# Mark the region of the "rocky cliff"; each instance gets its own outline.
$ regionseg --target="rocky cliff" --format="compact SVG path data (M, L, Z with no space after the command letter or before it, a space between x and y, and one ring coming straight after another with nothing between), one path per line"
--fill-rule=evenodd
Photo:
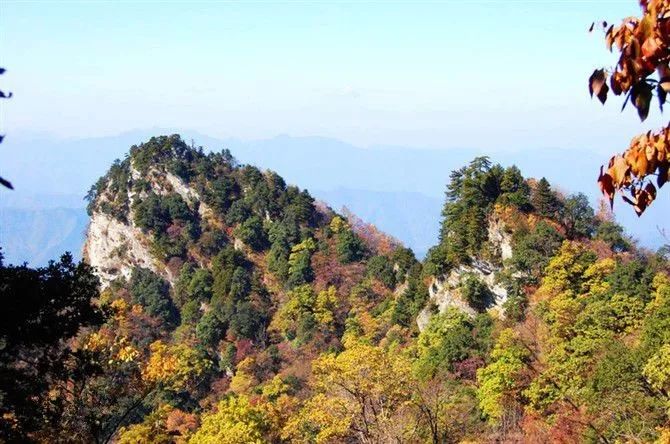
M486 308L497 316L504 318L503 304L507 301L508 293L506 289L497 282L496 275L505 268L501 265L512 256L512 236L509 229L499 217L492 216L488 222L488 241L490 250L494 252L494 261L475 257L466 265L460 265L444 275L431 277L428 289L429 297L427 304L417 317L416 323L421 331L427 326L433 313L444 313L449 307L455 307L473 316L478 312L466 301L461 293L461 286L465 277L474 276L487 287L492 297L489 301Z

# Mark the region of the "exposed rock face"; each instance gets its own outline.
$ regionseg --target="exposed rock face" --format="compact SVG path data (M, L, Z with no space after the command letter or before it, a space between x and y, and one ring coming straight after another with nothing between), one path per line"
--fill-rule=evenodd
M463 298L460 293L461 280L464 276L474 275L486 285L494 298L488 310L497 313L499 317L504 317L503 304L507 301L507 290L495 282L496 273L503 269L489 262L473 258L470 265L462 265L450 271L447 275L439 277L433 277L429 286L429 300L427 306L417 315L417 325L422 332L428 324L433 312L443 313L450 307L455 307L473 316L477 313ZM498 220L492 219L489 223L488 231L489 241L495 250L499 252L501 261L512 258L512 238L510 233L506 231L504 224Z
M96 210L91 217L83 250L83 255L86 261L95 268L103 288L107 287L113 280L121 277L129 279L134 267L147 268L164 277L173 286L176 277L158 261L152 256L149 239L133 222L132 204L138 196L131 191L128 195L131 208L127 218L130 222L124 223L107 214ZM178 193L191 208L197 207L201 216L212 211L207 206L199 202L199 195L182 180L173 174L152 169L145 177L150 181L152 190L157 194L168 194L174 192ZM135 168L131 168L131 177L136 180L143 176Z
M503 222L498 219L493 218L489 221L488 232L488 240L499 249L502 261L512 258L512 235L507 231Z
M96 273L100 279L103 288L109 285L111 281L119 277L130 278L133 268L137 266L150 269L155 272L160 272L150 252L147 239L140 229L131 224L125 224L104 213L94 212L88 229L86 242L84 246L84 257L90 265L96 268Z

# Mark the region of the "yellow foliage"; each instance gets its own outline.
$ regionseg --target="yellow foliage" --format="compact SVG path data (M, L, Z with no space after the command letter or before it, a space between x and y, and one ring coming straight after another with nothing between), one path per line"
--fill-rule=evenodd
M119 431L118 444L169 444L176 441L168 433L166 429L166 419L173 407L166 405L161 405L153 412L146 417L143 422L126 427L124 427Z
M652 285L655 290L654 299L650 303L650 309L652 310L656 307L662 306L670 296L670 279L667 275L662 273L658 273L654 278Z
M84 344L83 349L88 350L93 352L97 352L101 351L106 348L110 345L108 338L99 331L90 334Z
M322 325L331 326L334 322L334 312L337 302L336 290L334 286L331 286L326 290L319 292L316 298L314 309L314 315L317 321Z
M263 444L263 432L267 429L266 418L261 408L250 404L248 399L244 396L231 397L220 402L216 412L203 415L201 427L196 432L189 441L190 444Z
M334 441L341 437L346 436L353 421L353 412L337 399L328 397L320 392L307 401L298 414L290 418L282 431L281 438L297 444L309 444L313 443L320 444Z
M198 351L184 343L173 345L168 345L159 339L150 345L150 356L145 366L142 371L142 377L146 381L163 385L165 388L176 391L184 390L208 369L212 366L211 362L200 355Z
M118 298L113 301L110 305L110 307L113 311L116 319L121 319L125 317L126 313L129 309L128 304L124 299Z
M616 266L615 260L611 258L608 258L597 261L586 269L583 275L584 279L586 280L583 285L583 291L592 294L592 295L606 293L610 288L610 284L604 280L606 279L607 275L613 272Z
M659 436L657 440L656 439L655 444L670 444L670 428L664 428L666 427L659 429Z
M116 360L122 362L131 362L139 357L139 352L136 348L131 345L125 345L120 348L116 354Z
M288 299L279 309L271 322L270 329L278 331L284 335L293 339L291 335L295 335L298 329L299 323L308 316L312 316L318 322L318 328L325 330L332 329L335 319L335 313L337 302L336 290L332 286L316 295L310 285L306 284L297 287L288 293Z
M348 224L344 219L339 216L334 216L330 223L330 230L334 233L338 233L348 228Z
M670 344L666 344L659 349L647 362L642 373L651 386L657 390L664 390L670 387Z
M89 335L84 342L83 349L92 352L101 354L107 358L110 365L118 362L125 363L133 362L140 356L140 352L131 344L129 344L128 339L124 336L114 338L109 329L102 329Z
M585 245L576 242L564 241L559 251L549 263L546 269L546 273L540 291L545 294L557 293L569 289L571 284L577 279L581 279L585 271L590 267L592 263L581 259L588 250Z
M290 387L282 379L279 375L275 375L268 383L263 386L262 390L262 394L264 398L271 400L275 400L281 395L289 393Z
M410 403L412 382L410 361L401 353L387 351L379 347L358 343L352 343L349 348L338 355L332 354L322 355L312 363L313 380L312 385L316 393L305 405L296 416L290 419L282 434L283 438L290 438L296 442L330 442L347 437L351 429L365 430L366 438L373 442L384 441L389 437L389 431L393 429L399 412Z
M232 391L238 394L242 394L250 392L259 382L254 375L253 372L255 365L255 359L252 357L247 357L238 364L235 374L231 379L230 388Z

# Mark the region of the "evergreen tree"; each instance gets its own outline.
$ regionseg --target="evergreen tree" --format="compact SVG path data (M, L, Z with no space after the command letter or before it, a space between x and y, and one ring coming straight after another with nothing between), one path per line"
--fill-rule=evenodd
M363 258L365 250L363 243L359 237L349 228L346 228L338 233L337 238L337 244L336 246L338 257L341 263L345 264L357 261Z
M543 177L537 184L533 194L532 203L538 213L543 216L548 217L554 217L559 209L559 202L548 181Z
M132 302L143 306L149 314L160 318L168 325L173 326L178 324L179 314L169 295L169 284L154 272L148 269L137 267L132 272L130 282L130 290Z
M445 270L452 266L468 261L469 257L478 254L487 238L487 217L492 208L502 191L501 182L505 171L498 165L492 166L490 160L486 157L478 157L467 166L451 173L450 182L447 187L446 200L442 213L443 220L440 232L440 247L430 253L430 268L437 270Z
M500 189L502 194L501 198L503 203L509 204L515 206L523 211L529 211L532 207L530 203L530 188L520 172L519 168L515 166L512 166L504 170L500 185Z
M256 216L252 216L241 224L234 232L236 236L255 251L262 251L267 245L267 238L261 219Z
M561 213L561 219L563 224L566 229L566 235L569 239L573 239L577 237L585 237L589 238L594 234L596 226L595 215L593 210L588 201L588 198L582 193L569 196L565 201Z

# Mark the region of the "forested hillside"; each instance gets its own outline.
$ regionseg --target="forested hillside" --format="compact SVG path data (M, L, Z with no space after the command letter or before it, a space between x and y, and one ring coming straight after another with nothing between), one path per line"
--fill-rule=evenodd
M560 195L544 178L526 179L516 167L504 168L481 156L450 175L439 241L422 264L408 248L351 215L340 215L272 172L237 163L229 152L207 153L172 136L155 138L135 147L93 186L88 196L90 223L84 255L100 282L99 292L87 264L76 267L67 259L31 275L22 267L0 267L0 284L12 288L59 288L56 283L79 289L79 299L64 307L52 307L47 297L3 315L0 378L24 381L1 395L0 440L48 442L187 443L254 443L643 442L670 442L670 270L663 250L653 253L636 248L604 207L595 212L584 195ZM38 338L22 336L11 321L28 311L35 324L67 315L67 327Z

